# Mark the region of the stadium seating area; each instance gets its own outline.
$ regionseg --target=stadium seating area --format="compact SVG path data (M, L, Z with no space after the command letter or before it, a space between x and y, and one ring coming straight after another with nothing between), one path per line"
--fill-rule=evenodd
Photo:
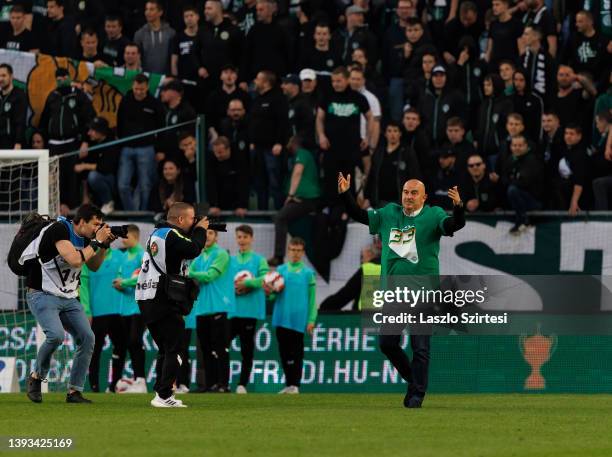
M190 121L198 114L206 115L207 134L205 183L210 215L227 209L242 217L252 210L279 210L287 222L308 213L342 214L334 189L338 170L356 175L355 191L363 208L398 200L404 179L415 177L425 181L430 203L451 208L445 190L457 184L470 211L551 209L577 214L581 210L611 210L612 169L610 68L612 47L609 3L596 1L574 2L534 0L512 1L327 0L246 0L198 1L188 6L186 1L36 1L0 0L0 48L89 61L96 68L113 67L166 77L158 98L139 98L138 91L149 87L149 80L136 78L118 108L116 124L95 119L101 107L91 103L91 85L72 80L70 72L56 72L57 90L50 93L41 116L27 120L24 139L6 135L1 147L48 147L53 155L80 149L80 156L62 159L60 186L64 212L92 199L108 212L118 209L164 211L172 201L196 201L195 139L191 125L148 137L145 132ZM88 146L139 134L139 140L116 144L88 154ZM55 122L67 108L74 115ZM292 176L301 184L291 186Z

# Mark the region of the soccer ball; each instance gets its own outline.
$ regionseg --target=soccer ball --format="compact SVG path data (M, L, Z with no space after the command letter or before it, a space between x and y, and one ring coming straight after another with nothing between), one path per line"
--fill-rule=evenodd
M270 289L275 292L281 292L284 288L284 280L283 276L279 273L275 271L269 272L264 276L264 284Z
M131 387L133 383L133 380L125 378L121 378L117 383L115 387L115 392L118 393L125 393L130 390Z
M237 273L234 277L234 283L236 283L243 280L249 280L254 278L253 274L250 271L246 270L242 270Z

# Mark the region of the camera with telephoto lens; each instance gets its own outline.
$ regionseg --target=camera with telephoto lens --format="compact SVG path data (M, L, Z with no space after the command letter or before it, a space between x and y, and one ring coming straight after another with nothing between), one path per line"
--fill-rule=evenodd
M128 225L122 225L120 226L112 226L110 227L111 231L111 234L117 238L127 238L128 236Z
M208 229L213 230L219 232L227 232L226 224L217 221L209 220L209 225ZM196 215L192 229L192 231L195 227L205 216L201 215Z

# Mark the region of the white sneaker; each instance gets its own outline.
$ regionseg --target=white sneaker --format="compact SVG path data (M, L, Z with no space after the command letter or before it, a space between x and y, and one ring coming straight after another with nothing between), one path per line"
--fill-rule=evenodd
M236 388L235 393L238 394L247 394L247 390L245 386L239 385Z
M190 392L190 390L186 385L182 384L175 389L175 394L185 394Z
M187 405L183 405L182 401L176 399L173 395L168 398L164 400L156 393L155 397L150 403L153 407L164 408L187 407Z
M102 206L100 210L105 215L107 215L113 212L114 212L114 200L113 202L112 200L107 203L103 205Z
M124 378L118 381L115 388L115 392L118 393L127 393L128 389L132 386L133 380Z
M299 394L299 388L296 386L288 386L287 389L288 389L286 393L289 394Z
M285 387L277 393L280 394L285 394L289 393L290 386L287 386Z

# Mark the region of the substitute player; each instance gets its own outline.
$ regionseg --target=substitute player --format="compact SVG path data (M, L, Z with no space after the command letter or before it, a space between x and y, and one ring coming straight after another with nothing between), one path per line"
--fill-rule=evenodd
M230 260L228 252L217 245L217 231L209 229L206 236L206 244L200 255L191 264L189 268L189 276L200 283L200 290L198 298L195 304L197 318L196 323L196 330L203 355L207 391L225 393L229 392L229 324L227 314L233 312L235 307L235 297L233 279L230 269Z
M257 320L265 320L265 294L263 288L263 279L269 269L266 259L261 255L252 251L253 237L254 233L252 227L248 225L241 225L236 228L236 240L239 250L235 256L231 256L230 264L233 277L241 271L248 271L253 275L253 279L242 279L234 282L236 297L235 311L229 314L230 322L230 342L239 335L242 360L240 379L236 390L236 394L246 394L254 357L255 335Z
M289 262L281 265L277 268L277 272L283 277L285 286L283 290L277 294L272 319L272 324L276 329L278 344L282 367L285 374L286 386L278 393L285 394L298 394L302 375L304 351L304 335L305 331L312 334L317 316L316 295L316 279L314 271L306 266L302 260L305 253L305 243L303 239L295 237L290 240L288 248L288 256Z
M145 352L143 342L143 336L145 329L145 324L135 299L135 289L144 251L140 243L140 231L138 225L130 224L127 228L127 238L121 238L125 250L118 277L113 282L113 287L121 293L121 312L123 327L132 366L134 382L128 386L124 393L147 393L147 389L145 377Z
M350 192L350 173L346 178L339 172L338 179L338 191L342 196L349 215L356 221L368 225L371 234L380 236L382 243L381 268L381 277L404 276L415 276L435 278L439 277L439 242L441 236L451 236L465 225L464 207L456 186L448 190L448 195L453 202L453 216L448 216L442 208L425 205L427 196L423 182L416 180L409 180L403 185L401 204L391 203L382 208L366 211L359 208ZM411 332L410 339L413 355L412 364L400 345L402 328L393 335L380 335L379 344L382 351L408 384L408 390L404 400L404 405L409 408L417 408L421 407L427 388L430 353L430 335L418 335Z

